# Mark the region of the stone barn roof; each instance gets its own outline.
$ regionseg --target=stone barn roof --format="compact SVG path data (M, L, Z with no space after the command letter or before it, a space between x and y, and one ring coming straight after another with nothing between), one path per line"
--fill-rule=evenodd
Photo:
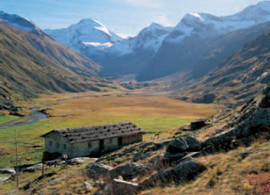
M62 136L66 138L69 143L76 143L95 140L111 138L116 137L124 136L142 133L145 133L144 129L141 128L130 122L122 122L120 123L110 124L98 126L84 127L76 128L72 128L53 130L41 136L41 137L45 137L50 134L53 133L58 133Z

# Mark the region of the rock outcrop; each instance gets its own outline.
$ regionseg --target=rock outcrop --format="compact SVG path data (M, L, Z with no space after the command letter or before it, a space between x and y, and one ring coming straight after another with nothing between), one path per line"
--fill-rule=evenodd
M140 190L142 190L157 186L157 185L161 186L165 186L168 184L175 184L179 185L195 179L199 174L206 170L206 167L199 163L190 159L181 162L174 167L171 167L158 173L153 175L148 179L143 182L139 185Z
M251 100L241 109L237 116L232 119L230 123L229 123L218 131L222 132L202 143L202 146L205 151L230 150L229 149L236 147L240 145L247 145L251 143L259 137L263 137L269 138L270 134L270 86L264 89L262 94Z
M120 176L125 180L129 180L127 181L134 179L134 178L145 174L149 171L147 167L145 165L141 164L134 163L130 163L125 165L117 167L110 171L110 175L114 178L118 178Z
M95 164L91 164L86 167L87 169L87 173L90 178L97 179L103 177L107 177L109 174L109 170L110 172L113 168L109 166L103 164L93 163Z
M179 137L177 138L173 141L169 143L167 148L167 152L173 153L188 152L192 152L199 151L201 149L200 142L194 138L192 137L188 136L186 137Z

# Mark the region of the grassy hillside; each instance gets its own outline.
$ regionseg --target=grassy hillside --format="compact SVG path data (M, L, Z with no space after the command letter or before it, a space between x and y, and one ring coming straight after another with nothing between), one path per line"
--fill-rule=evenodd
M1 89L0 93L2 97L5 91L6 95L3 99L8 99L8 96L12 96L16 93L20 97L24 97L28 98L40 93L55 92L79 92L89 90L100 90L97 88L109 85L111 84L106 81L96 77L99 71L99 66L89 59L59 44L53 40L44 33L38 34L25 32L20 30L5 23L0 22L0 85Z

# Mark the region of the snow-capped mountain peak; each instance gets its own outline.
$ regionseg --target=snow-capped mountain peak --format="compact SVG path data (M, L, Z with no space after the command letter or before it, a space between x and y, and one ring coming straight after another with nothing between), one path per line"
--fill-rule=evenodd
M83 19L76 24L74 24L67 28L61 29L46 29L45 32L46 32L55 39L59 42L63 44L80 52L89 48L89 47L95 50L98 49L103 49L109 47L111 47L113 43L123 39L111 31L104 25L100 22L96 20L88 18L87 19Z
M205 13L192 13L185 15L181 21L177 25L174 29L168 36L166 40L172 42L176 41L177 42L182 41L185 37L190 36L196 34L203 38L225 34L232 31L240 29L248 28L265 22L270 21L270 1L265 1L259 3L255 5L250 6L238 13L230 16L222 16L220 17Z
M88 18L89 19L83 19L76 25L79 26L81 28L93 28L98 30L106 34L111 37L112 36L110 32L105 25L104 25L100 22L96 20Z
M4 22L21 30L38 34L41 34L41 30L31 21L28 19L15 14L9 14L3 11L0 11L0 22Z

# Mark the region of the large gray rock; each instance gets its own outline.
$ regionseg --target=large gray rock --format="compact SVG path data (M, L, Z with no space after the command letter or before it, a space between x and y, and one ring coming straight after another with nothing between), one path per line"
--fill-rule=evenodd
M114 178L116 178L120 176L125 180L131 180L136 177L139 176L146 174L149 170L148 169L145 165L135 163L131 163L129 164L125 164L127 165L120 166L110 171L110 175Z
M190 152L195 152L200 150L201 149L201 145L199 141L192 137L188 136L186 137L179 137L169 143L167 148L167 152L172 153Z
M138 188L138 184L122 180L116 179L114 179L111 183L106 186L103 192L104 195L132 195L137 193Z
M38 170L41 170L42 168L42 163L40 163L35 165L34 165L23 169L22 172L34 172Z
M87 169L88 176L95 179L97 178L110 176L109 175L109 173L113 168L111 167L103 164L93 163L95 164L91 164L86 167Z
M140 190L143 190L157 186L165 186L173 183L179 185L183 184L187 182L195 179L198 175L206 170L206 167L199 163L189 159L186 160L181 162L174 167L171 167L156 174L151 176L151 177L143 182L139 185Z

